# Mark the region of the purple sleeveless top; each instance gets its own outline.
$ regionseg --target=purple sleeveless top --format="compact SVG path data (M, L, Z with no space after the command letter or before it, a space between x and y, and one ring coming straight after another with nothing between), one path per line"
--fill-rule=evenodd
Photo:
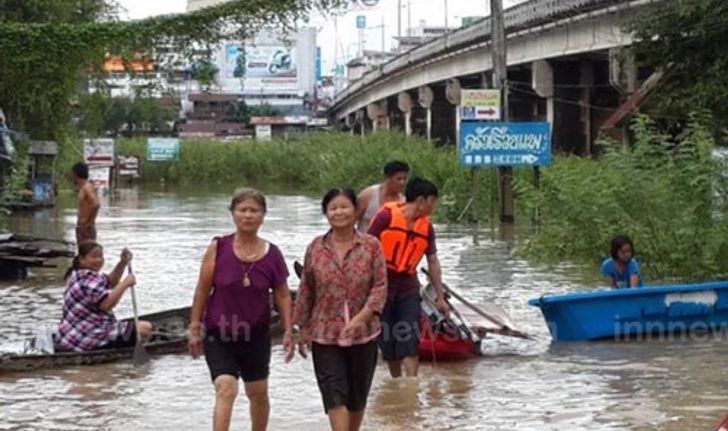
M256 262L243 262L235 255L233 246L234 234L217 238L217 248L212 293L208 301L203 322L206 330L234 336L252 330L267 330L271 320L271 289L285 284L289 273L283 257L278 247L269 242L267 254ZM243 281L245 272L247 272L251 285L244 288Z

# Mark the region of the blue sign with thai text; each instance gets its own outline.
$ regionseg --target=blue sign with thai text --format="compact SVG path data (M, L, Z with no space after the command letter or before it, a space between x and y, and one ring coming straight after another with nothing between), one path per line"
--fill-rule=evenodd
M459 157L461 166L471 167L482 166L545 166L551 164L551 131L550 124L545 122L504 123L488 122L470 122L462 121L460 130Z
M359 29L365 29L366 27L366 16L362 15L358 15L356 18L356 28Z

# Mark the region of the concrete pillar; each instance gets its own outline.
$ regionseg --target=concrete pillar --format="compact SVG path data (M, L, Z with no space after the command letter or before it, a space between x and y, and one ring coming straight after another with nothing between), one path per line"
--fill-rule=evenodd
M461 85L459 79L455 78L448 80L446 84L445 93L447 101L453 106L454 112L454 136L453 142L457 147L460 137L460 115L461 93Z
M366 113L367 117L372 123L373 132L377 132L380 128L383 130L389 130L389 126L390 122L388 116L387 100L383 100L383 101L371 103L367 105L366 109Z
M434 100L434 92L430 86L422 86L418 88L418 104L426 110L426 137L428 141L432 141L432 104Z
M634 57L628 50L617 48L609 50L609 81L612 87L621 95L620 99L620 103L625 101L637 88L637 69ZM622 123L621 137L622 145L626 148L629 144L629 126L627 122Z
M445 145L452 144L455 137L455 112L453 106L448 100L446 94L446 87L443 82L443 85L438 85L432 86L434 97L431 107L431 136L433 141L440 145Z
M546 99L547 120L551 125L553 130L554 124L555 113L554 98L554 82L553 69L550 63L545 60L539 60L532 63L532 86L535 92L541 97Z
M409 93L405 91L398 94L398 107L400 111L404 113L404 121L405 125L404 129L406 137L412 135L412 125L411 121L413 104L412 99Z
M609 51L609 79L610 83L616 90L625 95L633 94L637 88L637 67L634 55L630 50L616 48Z
M366 131L366 113L364 109L361 109L355 112L356 123L359 125L359 132L362 137L365 135Z

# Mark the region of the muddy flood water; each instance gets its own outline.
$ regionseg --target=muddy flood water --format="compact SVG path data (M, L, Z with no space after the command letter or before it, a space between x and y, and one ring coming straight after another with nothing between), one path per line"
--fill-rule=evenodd
M475 303L495 302L508 310L519 328L535 335L535 340L502 339L485 342L486 356L468 362L424 364L419 380L391 380L383 363L377 369L364 430L665 430L686 431L711 430L728 409L727 373L728 345L725 341L707 340L577 343L553 343L538 309L526 305L527 299L543 294L599 288L598 279L570 266L551 268L509 258L509 244L492 240L489 231L483 230L475 246L470 227L436 226L445 282ZM0 430L210 430L214 396L205 362L183 354L154 358L148 367L137 368L130 362L0 375ZM185 188L125 189L104 200L97 227L111 268L123 246L133 249L140 313L190 306L202 253L212 237L234 230L227 209L230 186L200 190ZM65 268L34 270L27 281L0 283L0 347L16 346L41 323L59 321ZM310 361L298 358L286 365L279 344L273 350L270 382L271 430L319 431L328 429ZM307 242L327 229L316 198L293 194L269 195L269 211L261 234L281 247L292 274L292 261L302 259ZM72 240L76 209L69 194L57 209L14 215L9 225L13 230ZM247 402L243 396L237 401L232 430L248 430ZM131 315L130 296L126 295L116 310L117 316ZM288 285L297 286L293 275Z

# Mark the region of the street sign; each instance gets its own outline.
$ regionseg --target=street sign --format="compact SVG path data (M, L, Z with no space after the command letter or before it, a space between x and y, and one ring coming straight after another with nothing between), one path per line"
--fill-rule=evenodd
M482 20L485 17L481 16L466 16L461 18L461 26L463 27L467 27L473 24L478 21Z
M179 139L175 138L148 138L147 147L147 161L175 161L179 159L180 146Z
M469 122L462 121L461 126L461 136L458 151L461 166L467 167L484 166L543 166L551 164L551 133L550 124L545 122L509 123Z
M366 27L366 16L364 15L358 15L356 18L356 28L359 29L365 29Z
M501 94L500 90L487 89L471 90L462 89L461 92L461 120L480 120L497 121L501 119Z

